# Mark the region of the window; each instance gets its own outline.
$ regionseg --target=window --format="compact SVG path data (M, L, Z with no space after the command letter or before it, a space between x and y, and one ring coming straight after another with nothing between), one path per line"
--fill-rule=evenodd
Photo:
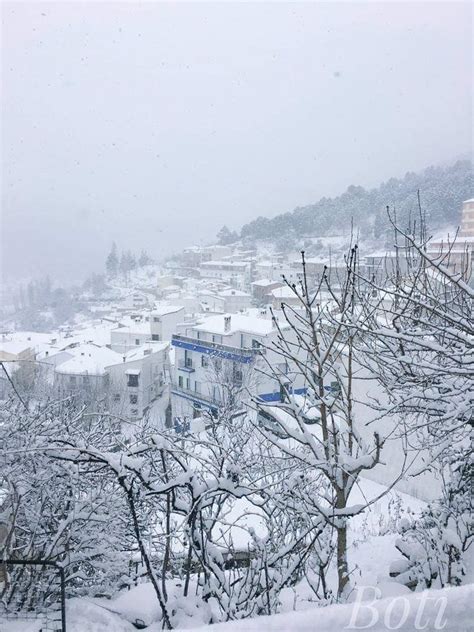
M70 376L69 381L70 387L73 388L76 386L76 376Z
M259 340L255 339L253 339L252 342L252 348L255 349L259 349L261 346L261 342Z
M284 403L286 401L287 395L287 385L281 384L280 385L280 402Z
M116 402L120 402L121 398L121 395L119 393L115 393L113 396L113 401Z
M178 386L181 388L183 388L183 376L179 375L178 378Z
M138 387L139 385L139 377L140 376L131 374L126 377L128 377L128 381L127 382L128 387Z
M160 317L154 317L153 320L156 323L160 323L161 321Z
M131 394L130 397L130 404L137 404L138 400L138 396L135 394Z
M185 362L184 363L185 367L190 368L192 368L192 358L191 353L187 350L185 350L185 359L184 357Z
M190 378L186 378L186 389L189 390L190 390Z
M152 334L152 340L155 341L159 341L160 339L160 338L159 334Z
M234 365L233 375L234 379L234 384L238 386L241 386L243 381L243 375L242 370Z
M203 354L201 357L201 367L203 368L207 368L209 365L209 360L206 354Z
M138 416L138 409L134 408L136 409L131 409L130 413L131 413L132 416Z
M194 384L194 389L196 393L199 393L200 391L200 385L196 380Z
M330 392L336 397L338 397L340 395L341 391L341 383L340 385L339 381L332 381L330 385Z
M140 345L140 339L136 338L138 339L135 339L135 345L138 345L136 346Z

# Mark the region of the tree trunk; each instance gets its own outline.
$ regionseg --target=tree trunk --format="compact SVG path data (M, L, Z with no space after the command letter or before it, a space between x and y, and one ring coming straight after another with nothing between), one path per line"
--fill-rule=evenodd
M337 528L337 559L338 581L338 599L342 598L349 583L349 579L347 557L347 526L345 518L340 520L344 520L343 526Z

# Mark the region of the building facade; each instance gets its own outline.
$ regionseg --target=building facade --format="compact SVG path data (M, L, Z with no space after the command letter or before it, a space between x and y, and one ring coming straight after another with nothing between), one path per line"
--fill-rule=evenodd
M279 401L282 396L280 382L291 383L294 389L304 390L304 384L299 383L293 367L288 366L272 348L272 343L278 337L278 330L271 318L266 315L252 316L241 314L211 316L199 324L191 324L183 333L174 335L172 341L175 353L172 388L172 408L175 424L206 413L217 414L220 408L229 407L239 411L253 395L263 401ZM282 323L279 329L291 335L290 327ZM273 371L279 376L274 376Z

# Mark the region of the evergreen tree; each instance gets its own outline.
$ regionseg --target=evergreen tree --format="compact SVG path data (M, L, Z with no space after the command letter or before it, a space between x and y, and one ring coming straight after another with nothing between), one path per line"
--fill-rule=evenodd
M126 252L122 252L120 259L119 268L121 274L122 274L125 278L129 270L129 264L127 258Z
M114 241L112 245L111 251L107 257L106 262L106 270L107 274L110 278L114 278L117 276L119 265L119 261L117 253L117 247Z
M223 226L217 234L218 243L221 245L227 245L236 242L239 238L238 234L234 231L230 231L227 226Z
M142 250L139 257L138 261L138 265L141 267L148 265L152 262L151 258L145 250Z

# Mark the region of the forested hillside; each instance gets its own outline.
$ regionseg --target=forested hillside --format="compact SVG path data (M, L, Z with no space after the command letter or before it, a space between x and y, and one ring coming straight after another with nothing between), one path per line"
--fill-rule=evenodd
M241 237L248 240L257 239L272 239L284 234L292 233L298 236L321 236L339 232L347 228L351 221L369 236L379 237L385 222L385 209L387 205L396 209L398 217L404 222L410 215L417 212L417 191L419 190L430 230L449 224L458 225L462 201L471 197L473 190L472 165L469 160L463 160L446 167L430 167L419 173L408 172L403 179L392 178L375 189L367 190L359 186L351 186L341 195L335 198L323 198L314 204L297 208L292 212L285 213L272 218L260 217L242 227Z

